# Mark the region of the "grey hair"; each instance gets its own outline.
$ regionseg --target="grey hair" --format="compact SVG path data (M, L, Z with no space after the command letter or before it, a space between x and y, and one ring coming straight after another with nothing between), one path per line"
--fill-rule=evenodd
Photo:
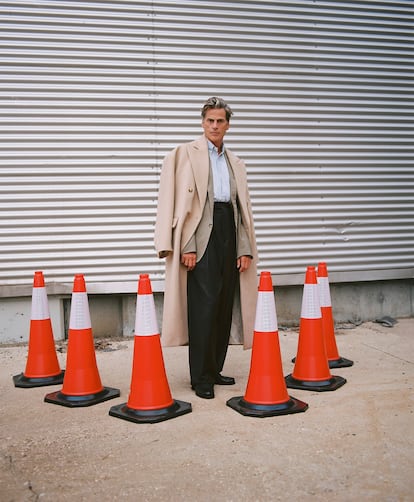
M208 98L203 107L201 113L202 118L204 119L208 110L213 109L224 109L226 114L226 119L229 123L231 117L233 113L230 107L222 98L218 97L211 97L209 98Z

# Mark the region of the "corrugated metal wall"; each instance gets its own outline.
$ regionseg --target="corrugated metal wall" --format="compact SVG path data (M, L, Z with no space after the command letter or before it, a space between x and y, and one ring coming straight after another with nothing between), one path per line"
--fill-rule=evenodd
M261 270L271 270L279 284L301 283L305 266L325 259L337 280L413 277L414 248L413 87L413 25L414 3L410 1L202 1L28 1L0 2L0 137L1 213L0 286L31 284L34 270L43 270L48 282L71 282L75 272L84 273L89 283L99 284L102 292L133 290L139 273L148 272L155 281L163 278L163 262L156 258L152 243L160 165L164 154L178 143L190 140L201 134L199 111L208 95L223 95L236 112L226 143L247 161L257 229Z

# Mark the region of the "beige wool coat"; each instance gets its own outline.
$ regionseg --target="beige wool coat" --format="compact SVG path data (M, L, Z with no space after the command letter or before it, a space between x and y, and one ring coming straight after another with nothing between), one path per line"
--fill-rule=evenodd
M187 312L187 268L181 264L181 253L191 251L197 251L197 261L202 257L209 238L213 221L212 177L210 173L210 166L207 139L203 136L196 140L178 146L164 158L159 187L157 215L154 238L156 252L160 258L166 258L166 273L161 342L165 346L185 345L188 341ZM245 163L226 148L226 156L232 172L232 192L237 193L237 199L232 197L238 240L238 255L245 254L246 238L248 239L248 247L253 258L249 269L239 274L240 300L244 348L251 348L254 328L258 282L257 271L257 251L253 217L247 183ZM240 233L241 221L244 231Z

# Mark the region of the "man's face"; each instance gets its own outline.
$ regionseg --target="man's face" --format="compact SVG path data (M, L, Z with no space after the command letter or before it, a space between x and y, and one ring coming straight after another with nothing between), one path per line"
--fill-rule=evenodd
M224 136L231 125L229 123L226 119L226 113L224 109L211 109L207 111L205 116L202 121L202 126L204 130L205 136L219 149L222 145Z

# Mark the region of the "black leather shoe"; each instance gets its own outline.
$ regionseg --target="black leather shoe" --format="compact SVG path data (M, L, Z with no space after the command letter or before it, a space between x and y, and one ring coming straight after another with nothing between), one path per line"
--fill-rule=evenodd
M234 385L235 383L235 379L232 377L225 376L218 374L215 381L215 384L222 385Z
M195 393L198 397L206 399L210 399L214 398L214 388L212 384L205 383L203 384L199 384L191 387L195 390Z

